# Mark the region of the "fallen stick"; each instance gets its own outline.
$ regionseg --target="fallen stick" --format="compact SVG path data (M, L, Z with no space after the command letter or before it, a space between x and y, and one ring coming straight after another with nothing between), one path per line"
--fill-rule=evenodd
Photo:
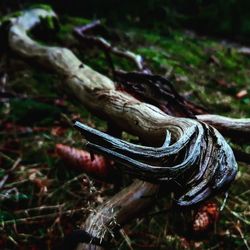
M139 71L143 71L148 72L149 70L145 67L143 59L141 55L139 55L127 50L120 49L111 45L107 40L101 37L97 36L89 35L88 32L89 31L99 26L101 26L101 22L98 20L95 21L87 25L74 28L74 33L75 35L79 40L92 45L94 44L107 53L112 53L118 56L126 58L134 63Z

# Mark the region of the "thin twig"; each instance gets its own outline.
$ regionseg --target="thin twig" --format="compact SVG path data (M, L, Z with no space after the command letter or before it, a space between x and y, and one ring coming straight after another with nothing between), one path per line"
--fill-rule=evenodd
M8 170L7 169L7 173L13 172L22 160L21 156L20 158L19 156L16 161L14 163L12 167Z
M37 207L21 210L15 211L16 216L18 214L24 213L27 214L31 212L40 212L46 210L60 209L61 208L66 205L64 204L66 203L63 203L58 205L44 206Z
M51 214L39 215L40 216L27 217L23 218L15 219L4 221L1 222L2 225L17 224L15 223L21 224L35 220L46 219L50 219L55 217L59 215L58 213L49 213ZM89 210L85 208L81 208L79 209L73 209L61 212L60 215L69 215L78 212L87 211Z
M245 219L246 218L244 218L238 213L232 210L227 206L224 207L234 216L238 219L247 224L248 225L250 225L250 221Z
M7 175L6 175L1 179L0 184L0 189L3 187L9 176Z
M71 179L62 185L54 191L52 193L48 194L47 198L50 198L54 195L59 191L63 189L67 186L83 177L84 177L89 178L87 177L86 177L86 173L83 173Z
M126 243L129 249L131 250L135 249L132 247L132 243L129 237L123 229L120 229L119 231L121 235Z
M250 250L250 247L245 237L245 236L242 231L240 227L236 224L235 225L234 223L235 227L239 233L247 249L248 250Z

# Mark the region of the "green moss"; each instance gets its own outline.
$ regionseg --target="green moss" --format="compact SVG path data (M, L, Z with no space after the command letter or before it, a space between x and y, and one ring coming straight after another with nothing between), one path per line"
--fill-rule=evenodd
M39 9L37 8L42 9L49 11L52 11L52 7L50 5L44 4L33 4L29 6L29 9Z
M83 18L77 17L73 17L65 16L61 18L60 29L57 36L60 40L71 39L72 39L72 34L73 30L76 26L80 26L85 25L91 22L91 20Z
M52 30L55 28L55 22L54 17L50 16L46 16L48 17L44 18L45 24L46 22L46 27Z
M163 74L170 71L173 77L178 79L185 77L186 81L181 81L175 82L175 86L182 92L195 92L197 95L191 95L191 100L204 105L212 112L235 117L246 117L250 115L249 102L249 96L239 100L234 96L242 89L246 89L250 91L250 61L247 57L240 55L236 49L227 47L217 41L210 39L192 37L178 31L173 31L167 36L163 36L155 32L150 32L143 30L137 29L129 33L131 38L136 41L137 47L136 52L142 55L149 64L153 72ZM218 84L218 81L224 81L229 87ZM211 61L211 56L213 56L217 62Z
M6 15L2 17L0 17L0 24L3 23L8 22L11 18L15 18L20 16L22 13L21 11L17 11L17 12L12 13L8 15Z
M17 122L21 124L30 125L30 124L35 125L33 124L47 125L53 123L54 120L59 118L60 116L61 110L58 108L54 106L45 103L39 102L31 99L27 99L21 100L15 99L10 102L10 112L8 118L9 121L13 121Z

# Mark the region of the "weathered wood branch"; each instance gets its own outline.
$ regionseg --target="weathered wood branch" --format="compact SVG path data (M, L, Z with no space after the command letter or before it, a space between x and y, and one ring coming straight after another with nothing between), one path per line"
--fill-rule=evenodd
M203 107L200 106L189 101L178 93L168 79L155 75L147 75L152 73L151 71L145 67L142 57L131 52L124 51L120 51L116 47L112 47L110 43L102 37L96 35L87 35L88 31L92 30L96 27L101 25L101 21L97 20L87 25L75 28L74 31L78 38L83 41L97 46L101 49L107 52L111 52L120 56L125 57L135 62L139 71L145 73L139 73L135 72L131 73L124 73L119 71L115 71L115 77L121 87L130 94L135 95L148 103L152 104L158 107L167 114L175 116L184 117L196 118L213 126L219 130L224 135L230 138L238 140L240 136L241 142L243 141L248 142L250 138L250 119L247 118L243 119L237 119L211 114Z
M231 138L239 140L248 142L250 138L250 119L248 118L239 119L229 118L222 116L218 115L210 114L204 108L197 105L187 100L176 91L174 87L169 80L163 77L156 75L150 75L142 73L135 73L137 72L129 73L117 72L116 75L120 85L124 88L124 90L135 95L141 99L141 100L154 105L158 107L167 114L175 116L184 117L196 118L201 121L211 125L215 127L224 135Z
M241 141L249 142L250 138L250 119L248 118L234 119L236 118L230 118L218 115L210 114L206 114L202 115L197 115L197 118L201 121L205 122L215 127L224 135L238 140Z
M115 138L77 122L76 125L81 131L88 141L86 147L99 153L103 153L117 161L123 164L123 169L132 175L141 179L157 183L173 181L182 186L177 203L182 206L195 204L218 192L222 188L230 183L234 177L232 165L227 167L227 160L234 161L228 154L229 146L225 143L224 138L215 130L211 130L206 124L191 126L179 140L169 146L170 139L168 134L162 147L155 148L135 145ZM215 154L217 156L216 160L213 158Z
M147 208L151 206L153 201L156 199L156 194L160 186L141 181L135 181L135 182L118 193L105 202L94 211L89 216L82 226L83 229L91 235L99 238L101 243L102 240L107 240L113 237L113 232L119 229L130 220L138 216L142 216L142 214L146 212ZM92 245L79 244L76 250L89 249L94 250L102 249L101 247Z
M132 161L139 156L139 161L134 162L127 159L123 163L125 167L130 167L132 176L150 180L150 172L154 172L152 182L167 181L180 171L178 178L181 183L181 191L177 201L181 205L189 205L201 201L228 186L233 180L237 171L237 165L232 150L217 130L212 127L193 119L177 118L167 115L155 106L141 102L127 93L116 90L114 83L106 77L98 73L83 63L69 50L64 48L41 45L26 34L44 18L55 18L55 12L41 9L33 9L24 12L18 17L11 20L8 36L8 40L11 50L24 58L31 59L55 71L63 80L65 84L83 104L91 110L111 120L125 130L139 136L149 143L157 145L163 143L167 130L171 138L171 143L167 149L168 155L173 155L173 162L171 166L171 157L164 157L165 149L148 147L144 150L152 152L156 151L161 155L149 166L145 161L145 151L138 150L139 146L129 144L125 142L113 139L108 143L113 143L121 154L116 160L120 161L125 156L132 154ZM95 237L102 235L106 236L106 232L115 228L113 221L121 225L145 208L149 204L159 186L140 181L133 184L112 198L90 215L83 228ZM105 153L106 147L105 134L88 144L98 151ZM85 245L80 244L77 249L84 249ZM119 143L128 146L123 148L119 147ZM139 166L142 170L141 175L138 170ZM150 197L145 201L142 197ZM102 220L103 216L110 219ZM164 167L164 162L170 165ZM161 164L156 166L156 162ZM128 151L129 147L133 149Z
M101 26L101 24L100 20L97 20L85 26L75 27L74 32L75 35L79 40L92 45L96 45L98 47L108 53L112 53L120 57L122 57L126 58L134 63L139 71L143 71L147 72L149 70L145 68L144 62L142 56L127 50L123 50L113 46L105 39L104 38L99 36L95 36L88 34L89 31L94 29L99 26Z

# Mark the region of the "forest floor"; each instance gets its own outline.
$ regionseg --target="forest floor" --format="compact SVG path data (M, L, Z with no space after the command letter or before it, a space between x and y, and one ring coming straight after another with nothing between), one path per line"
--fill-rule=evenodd
M11 53L2 53L0 60L0 70L7 75L6 81L1 79L0 133L0 249L51 249L60 243L64 235L76 228L84 221L89 211L115 192L112 184L107 184L93 179L65 164L55 153L55 145L59 143L78 148L82 148L82 142L78 132L72 126L72 120L79 120L103 131L107 130L107 123L90 113L72 96L64 90L62 79L35 64L22 60ZM116 45L142 55L148 67L156 74L160 74L169 78L179 92L191 100L205 107L209 112L234 117L250 117L250 56L239 53L237 46L214 39L198 36L191 32L183 31L170 31L165 34L155 31L126 26L113 26L109 39ZM189 212L170 208L171 194L157 200L156 204L145 216L130 223L122 230L117 238L117 249L250 249L250 211L249 200L250 166L239 162L239 172L236 180L229 189L228 198L224 199L225 195L221 194L214 199L221 208L219 220L211 231L199 237L189 234ZM41 42L70 48L82 61L96 70L113 78L104 53L96 48L92 48L81 44L72 35L73 26L86 24L91 21L80 18L64 16L61 20L61 28L59 32ZM115 67L125 70L135 70L134 65L123 59L112 56ZM241 144L236 147L250 154L250 145ZM123 138L130 140L135 138L123 132ZM234 142L228 140L230 144L235 146ZM124 186L130 181L126 178Z

